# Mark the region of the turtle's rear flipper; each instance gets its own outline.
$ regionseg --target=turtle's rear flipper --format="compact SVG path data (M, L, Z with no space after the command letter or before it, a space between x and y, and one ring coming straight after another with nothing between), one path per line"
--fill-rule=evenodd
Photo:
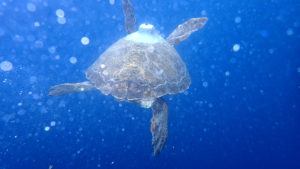
M134 13L134 9L129 1L130 0L122 0L123 12L124 14L125 26L127 34L129 34L135 32L136 32L136 21Z
M191 34L192 33L202 28L206 23L208 19L205 17L201 17L203 18L193 18L187 21L180 25L168 36L166 40L172 45L176 45L182 41L188 38Z
M78 92L83 92L97 89L89 82L87 81L79 83L67 83L61 84L54 86L49 89L49 96L58 96L71 93Z
M167 104L163 98L157 98L153 104L152 106L152 110L153 114L151 126L152 138L152 145L154 149L154 154L155 156L159 154L163 148L164 145L166 141L168 134L168 108Z

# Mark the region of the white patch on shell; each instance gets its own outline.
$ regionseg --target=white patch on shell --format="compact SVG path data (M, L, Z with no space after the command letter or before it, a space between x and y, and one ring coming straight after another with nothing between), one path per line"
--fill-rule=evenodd
M151 24L151 26L143 24L142 24L137 32L132 33L126 36L125 39L131 41L142 43L148 43L152 44L157 43L161 43L165 42L165 41L154 28Z
M147 49L149 53L153 53L154 51L154 47L153 46L149 46Z
M159 75L163 74L164 70L162 69L160 69L158 73L159 73Z
M105 64L101 64L100 66L103 70L106 66Z
M103 75L107 76L108 75L108 71L106 70L105 70L101 73L103 73Z

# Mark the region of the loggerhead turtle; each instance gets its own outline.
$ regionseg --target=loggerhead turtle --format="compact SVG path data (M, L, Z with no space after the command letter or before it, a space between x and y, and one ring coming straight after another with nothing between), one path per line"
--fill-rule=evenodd
M106 95L110 94L119 101L125 101L137 104L145 108L152 108L153 116L151 121L152 143L154 150L154 155L158 155L161 151L166 141L168 133L168 107L166 101L161 97L168 94L176 94L184 91L190 87L190 77L185 65L181 58L174 48L175 45L188 38L190 34L200 29L205 25L207 18L193 18L178 26L166 39L162 38L152 25L148 24L143 24L136 31L136 22L134 14L134 10L129 0L122 0L126 31L128 35L119 40L107 49L88 69L86 73L86 77L88 81L77 83L66 83L57 85L50 88L49 96L57 96L70 93L79 92L84 92L92 90L99 90Z

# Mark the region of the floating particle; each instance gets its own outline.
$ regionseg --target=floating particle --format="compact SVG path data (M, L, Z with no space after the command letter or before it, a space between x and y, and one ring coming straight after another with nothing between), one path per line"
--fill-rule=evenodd
M228 72L227 70L225 73L225 76L229 76L230 74L229 70Z
M88 37L82 37L81 39L81 43L84 45L88 45L90 41Z
M292 28L289 28L286 32L287 35L290 36L294 34L294 32Z
M36 42L35 40L34 46L37 48L42 48L44 45L43 41L39 40L37 40Z
M237 22L237 24L241 22L241 17L237 16L237 18L236 16L234 20L236 24Z
M61 59L60 58L60 55L56 55L55 58L57 60Z
M264 90L261 89L260 92L261 96L262 95L264 94Z
M49 131L50 129L49 125L48 127L47 125L44 129L45 131Z
M69 61L71 62L69 63L76 64L77 62L77 58L72 56L73 57L70 57Z
M269 36L269 31L264 29L262 30L259 31L259 32L261 36L265 38Z
M33 84L37 82L37 77L35 76L31 76L29 80L30 84Z
M206 81L202 83L202 84L205 89L208 85L208 81L207 83Z
M27 34L27 39L29 42L33 42L35 39L34 35L29 34L28 36Z
M56 51L56 47L54 46L52 46L48 48L49 53L54 54Z
M39 95L35 93L33 95L33 99L37 100L40 99L40 95Z
M0 29L0 37L4 35L5 33L5 32L1 27Z
M37 20L35 23L34 21L34 26L37 27L41 26L40 25L40 24Z
M238 44L234 44L233 46L233 50L234 52L238 52L240 49L240 45Z
M274 52L274 49L270 49L267 51L271 54L275 53Z
M27 10L31 12L35 12L36 10L36 6L32 3L27 3Z
M297 70L298 73L300 73L300 67L298 67Z
M56 125L56 122L55 121L51 121L50 123L50 127L51 125L52 127Z
M66 22L66 18L64 17L58 17L57 20L58 23L61 24L65 24Z
M25 115L26 111L23 109L20 110L16 113L21 116Z
M13 68L13 64L10 62L6 60L4 62L3 60L0 64L0 69L4 71L11 71Z
M110 5L114 5L115 4L115 0L109 0Z
M13 38L13 40L19 42L23 42L24 41L24 37L20 35L16 34Z
M56 16L59 17L63 18L65 15L64 11L61 9L57 9L56 12Z

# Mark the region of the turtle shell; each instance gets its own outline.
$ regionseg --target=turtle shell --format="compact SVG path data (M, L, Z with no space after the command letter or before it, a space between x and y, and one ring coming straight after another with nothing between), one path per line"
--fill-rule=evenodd
M107 95L111 94L118 100L132 101L139 100L149 100L160 97L167 94L174 94L182 92L189 88L190 82L189 74L184 63L179 55L174 48L174 47L164 40L156 43L146 43L129 40L125 37L116 42L103 53L88 69L86 73L87 79L98 89L104 94Z

